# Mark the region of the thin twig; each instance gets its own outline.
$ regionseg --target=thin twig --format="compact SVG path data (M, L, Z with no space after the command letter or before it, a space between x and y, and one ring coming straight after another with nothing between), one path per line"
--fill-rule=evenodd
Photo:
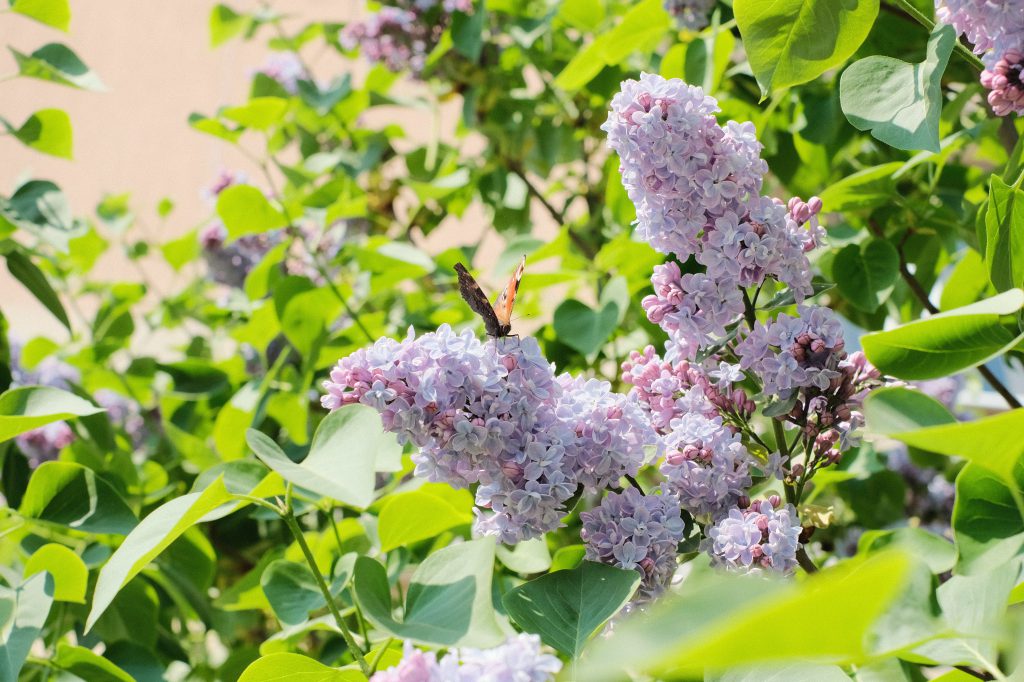
M514 164L509 164L509 169L524 182L529 193L539 201L558 224L566 227L569 238L574 244L588 259L592 259L596 254L592 246L586 243L566 222L565 211L558 210L529 179L523 170Z
M640 485L633 476L626 474L625 477L633 487L639 491L642 496L646 496L646 493Z

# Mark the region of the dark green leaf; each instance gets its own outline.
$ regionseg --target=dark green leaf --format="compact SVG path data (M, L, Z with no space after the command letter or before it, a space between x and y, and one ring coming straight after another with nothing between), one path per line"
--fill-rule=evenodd
M43 463L36 469L30 480L19 511L25 517L62 525L75 530L92 533L127 535L138 523L135 515L114 488L90 469L73 462L52 461Z
M889 297L899 276L899 255L895 247L885 240L872 239L860 244L849 244L837 254L833 264L833 274L840 291L854 306L865 312L871 313L878 309Z
M992 283L1000 292L1017 287L1024 287L1024 192L1017 185L1009 186L997 176L993 175L990 180L988 207L985 216L986 239L985 244L985 258Z
M58 84L86 90L101 91L106 88L97 75L68 47L59 43L50 43L27 55L10 48L18 65L19 73L24 76L44 80Z

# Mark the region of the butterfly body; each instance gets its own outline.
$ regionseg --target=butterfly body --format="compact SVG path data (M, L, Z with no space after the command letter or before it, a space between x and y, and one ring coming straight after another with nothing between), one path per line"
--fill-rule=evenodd
M488 335L497 338L509 336L511 331L511 316L519 286L525 267L525 255L504 289L492 305L480 286L464 266L460 262L454 265L458 277L460 294L474 312L482 318Z

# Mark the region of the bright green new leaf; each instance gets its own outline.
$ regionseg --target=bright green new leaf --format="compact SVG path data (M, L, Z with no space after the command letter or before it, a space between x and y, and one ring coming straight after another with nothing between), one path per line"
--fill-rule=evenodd
M994 175L990 178L988 206L985 216L985 258L992 284L1001 292L1017 287L1024 287L1024 192L1017 185L1011 186L1006 184L998 176Z
M448 546L430 555L418 567L409 584L402 621L395 619L392 612L391 591L385 567L373 558L359 556L355 566L353 590L365 616L377 627L397 637L440 646L469 646L483 648L497 646L505 637L498 624L491 599L491 588L495 543L492 537Z
M251 429L246 432L246 440L261 461L291 483L315 493L360 508L366 508L373 499L376 453L394 437L384 431L378 413L371 408L361 405L349 405L333 412L323 419L315 432L309 454L300 464L295 463L284 454L273 440L261 432Z
M613 302L605 305L598 311L575 299L568 299L559 305L554 314L553 327L560 341L586 356L596 353L607 340L618 324L619 314L618 305Z
M904 165L899 162L885 164L868 168L849 175L830 185L822 192L820 196L826 211L835 212L870 209L885 205L890 202L895 183L892 176Z
M1016 436L1024 431L1024 407L974 421L938 425L906 432L894 433L893 437L909 445L935 453L961 457L995 473L1006 483L1012 483L1020 470L1024 467L1024 439Z
M767 581L762 577L696 572L686 579L679 593L667 596L653 606L645 618L628 620L618 626L612 637L595 641L579 670L580 678L596 681L621 679L624 669L674 679L739 666L796 659L841 665L859 662L870 656L869 634L875 622L902 591L912 564L905 555L887 552L865 559L848 560L795 584ZM822 613L844 614L824 628L821 624ZM765 628L764 623L786 622L785 628Z
M177 273L187 264L198 258L200 254L200 244L196 230L190 230L180 237L168 241L161 245L160 249L167 262Z
M861 341L867 358L883 373L905 379L929 379L944 376L985 363L1018 343L1024 336L1018 332L1015 322L1004 322L1004 317L1017 313L1024 305L1024 290L1013 289L983 301L912 322L890 330L865 334Z
M27 55L9 47L17 63L20 75L43 80L66 86L93 91L104 91L105 86L98 76L68 47L59 43L49 43Z
M299 654L282 652L262 656L248 666L239 678L237 682L360 682L366 679L359 671L349 670L345 671L328 667L309 657Z
M85 603L85 599L88 580L88 569L80 557L70 549L57 543L48 543L35 551L26 562L23 573L26 578L44 571L50 573L54 580L55 586L53 600L80 603Z
M69 116L61 109L44 109L35 112L17 129L4 122L9 132L26 146L56 157L68 159L72 159L72 128Z
M997 293L991 286L987 264L982 256L976 250L967 248L943 287L939 307L944 311L972 304L986 297Z
M52 576L46 573L41 573L28 578L15 588L0 585L0 680L19 680L19 673L35 641L40 634L49 614L53 602L54 584Z
M416 490L391 496L379 513L378 528L382 551L387 552L398 547L405 546L433 537L448 529L471 523L474 517L469 509L456 507L449 499L424 491Z
M121 589L127 583L158 555L190 527L199 522L207 515L232 500L233 496L228 490L222 477L218 478L202 492L191 493L171 500L157 508L144 518L125 539L100 571L93 596L92 607L86 622L86 631L90 630Z
M939 24L929 39L925 61L918 64L910 64L890 57L872 56L858 61L844 71L840 83L840 98L842 109L850 123L859 130L870 131L875 138L897 149L939 152L939 120L942 104L941 79L956 41L956 31L949 25Z
M234 185L222 191L218 197L216 209L231 239L250 234L258 234L283 227L287 224L287 220L283 214L271 204L258 188L247 185Z
M256 97L251 99L245 105L227 108L220 112L222 116L247 128L262 130L266 130L278 124L281 120L288 108L288 101L277 97Z
M733 8L750 64L760 86L763 99L773 92L813 80L826 71L840 66L855 53L867 36L879 11L879 0L852 0L841 2L833 0L777 0L771 3L760 0L735 0Z
M639 572L587 561L573 569L553 572L514 588L504 595L502 602L512 619L525 631L538 634L545 643L572 658L577 658L594 632L609 618L619 611L631 597L640 581Z
M833 274L840 292L856 307L865 312L871 313L877 310L889 297L899 276L899 254L893 245L885 239L872 239L860 244L849 244L836 255L833 265Z
M22 15L44 24L65 32L70 28L71 14L69 0L15 0L11 5L11 11Z
M513 546L499 545L496 549L496 556L500 562L512 571L525 575L541 573L549 570L552 566L552 557L544 536L520 542Z
M8 270L14 278L23 284L66 328L70 330L70 321L57 293L50 284L45 274L36 266L34 262L19 249L15 248L6 254L6 261Z
M850 678L839 666L825 665L817 665L805 663L794 663L792 664L764 665L745 667L730 671L716 677L706 676L704 682L850 682Z
M1019 553L1024 544L1024 512L1017 501L1024 499L1024 467L1018 469L1013 483L1009 484L987 469L972 463L964 467L957 477L955 501L952 522L958 555L957 573L968 575L981 574L1009 561Z
M246 454L245 442L237 436L253 426L263 397L259 381L253 380L244 384L219 411L214 422L213 436L214 446L222 460L229 461L242 458Z
M91 682L135 682L133 677L109 660L84 647L71 645L62 642L58 644L56 656L52 660L55 667L79 678Z
M238 13L226 5L218 4L212 8L209 20L209 24L211 47L216 47L245 31L251 24L250 17Z
M105 410L71 393L57 388L44 386L26 386L8 390L0 395L0 442L6 441L20 434L56 421L97 414Z
M604 20L606 12L602 0L564 0L558 7L557 18L578 29L588 32L592 31Z

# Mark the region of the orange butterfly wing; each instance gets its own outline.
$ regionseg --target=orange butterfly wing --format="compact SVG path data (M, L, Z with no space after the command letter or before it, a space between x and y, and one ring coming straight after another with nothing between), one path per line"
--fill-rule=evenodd
M497 299L493 307L499 322L502 326L510 330L511 326L511 316L522 277L525 269L526 259L525 254L521 261L504 289Z

